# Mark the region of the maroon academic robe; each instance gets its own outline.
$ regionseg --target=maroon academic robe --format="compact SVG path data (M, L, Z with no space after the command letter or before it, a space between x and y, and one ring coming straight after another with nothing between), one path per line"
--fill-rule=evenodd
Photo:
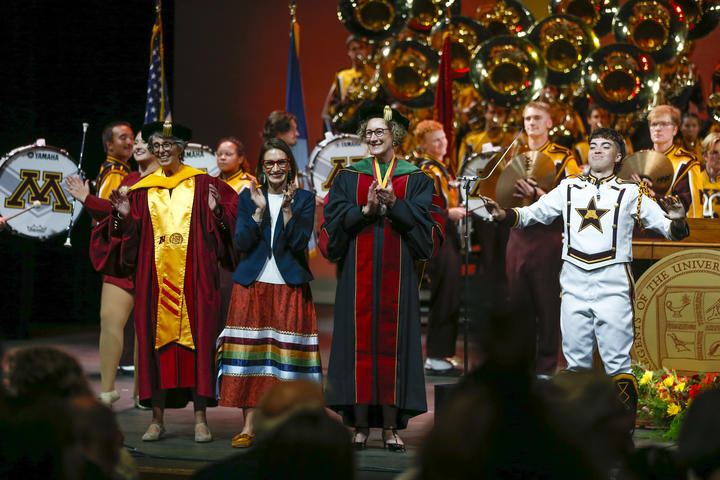
M124 277L134 274L136 286L134 316L139 345L138 356L139 394L142 405L151 406L152 391L167 389L166 408L183 408L191 398L191 388L196 388L199 395L208 398L208 406L216 405L215 384L215 342L224 322L220 317L219 264L230 269L234 261L232 230L236 221L237 195L225 182L204 174L195 176L195 187L184 289L195 350L171 343L156 351L155 344L158 290L154 259L154 236L148 205L146 188L130 191L131 214L123 220L109 215L93 229L92 238L91 259L96 269L109 275ZM222 217L218 218L208 209L209 184L215 185L221 196Z

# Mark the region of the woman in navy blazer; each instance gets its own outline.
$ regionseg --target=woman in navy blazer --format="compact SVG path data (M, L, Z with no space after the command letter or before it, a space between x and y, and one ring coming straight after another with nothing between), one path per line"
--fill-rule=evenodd
M254 408L265 391L279 381L300 379L320 381L322 372L319 353L317 321L309 283L313 278L308 266L307 247L314 229L315 197L308 191L298 190L295 183L297 168L292 152L284 141L275 138L265 141L261 149L257 169L259 187L255 181L239 195L235 242L240 259L233 276L234 283L226 325L218 340L219 405L244 408L244 427L233 439L232 446L247 447L254 443L253 422Z

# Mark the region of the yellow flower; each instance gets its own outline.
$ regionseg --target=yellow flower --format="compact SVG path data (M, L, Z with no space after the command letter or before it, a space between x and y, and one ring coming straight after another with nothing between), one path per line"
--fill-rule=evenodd
M676 415L680 412L681 408L678 404L672 403L670 403L667 408L667 412L666 413L671 416L675 416Z
M680 382L682 383L678 383L674 388L674 391L677 392L683 392L685 389L686 383L684 382Z
M672 386L674 382L674 378L671 376L667 376L663 381L663 382L665 386L670 387Z
M652 379L653 375L653 371L648 370L644 373L639 382L640 385L645 385L649 383Z

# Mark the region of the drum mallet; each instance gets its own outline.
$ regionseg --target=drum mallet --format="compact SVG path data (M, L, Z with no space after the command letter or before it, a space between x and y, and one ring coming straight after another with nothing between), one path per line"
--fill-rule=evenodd
M41 202L37 200L35 200L32 204L32 205L14 214L4 218L6 219L4 220L8 221L14 218L35 208L39 208L41 206Z
M82 123L83 132L79 157L78 167L78 171L81 176L84 176L82 170L82 164L86 139L86 133L89 126L87 122ZM71 234L74 224L74 211L75 199L72 200L71 207L70 218L66 240L63 246L67 248L72 248L71 239Z

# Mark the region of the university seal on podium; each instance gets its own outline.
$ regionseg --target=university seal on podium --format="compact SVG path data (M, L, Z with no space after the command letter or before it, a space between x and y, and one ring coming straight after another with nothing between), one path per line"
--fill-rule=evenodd
M651 369L672 368L683 374L720 371L720 251L696 249L682 251L663 258L646 271L637 283L634 320L635 342L631 354L633 359Z

